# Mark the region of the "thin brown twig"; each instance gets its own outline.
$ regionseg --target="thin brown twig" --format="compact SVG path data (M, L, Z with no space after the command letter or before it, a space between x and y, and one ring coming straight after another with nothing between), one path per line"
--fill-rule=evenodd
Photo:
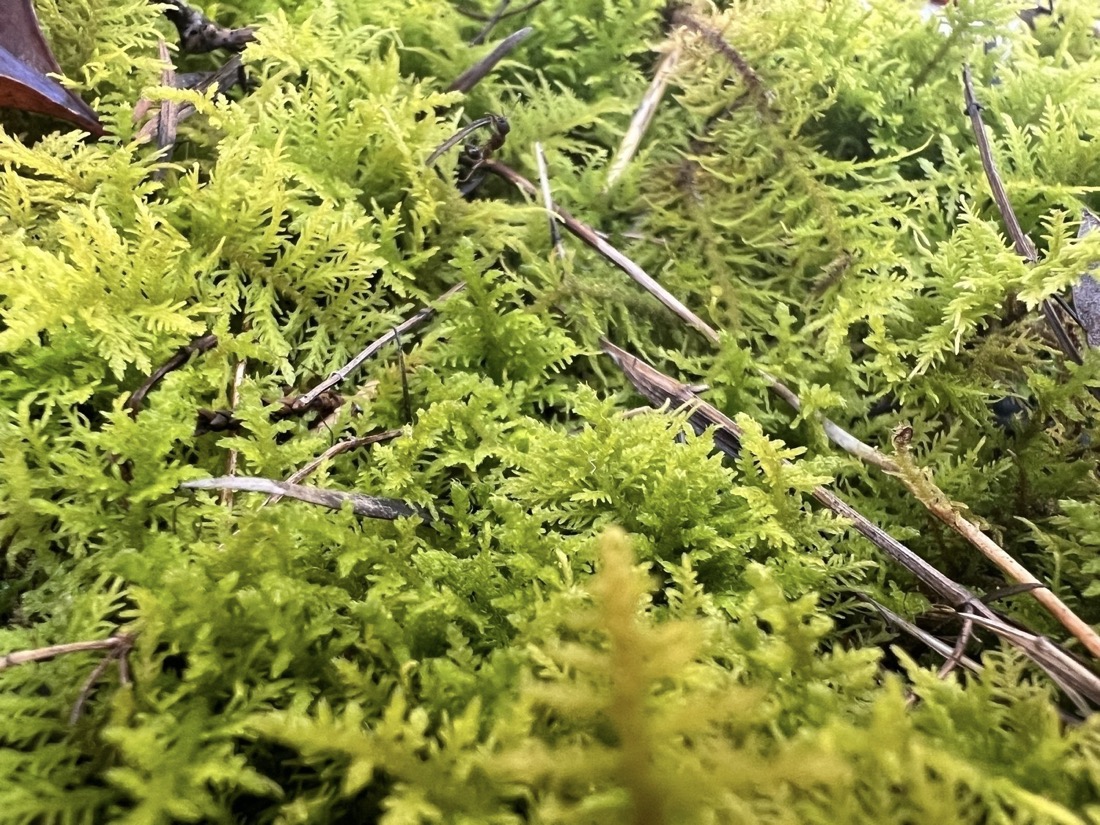
M446 91L468 92L490 72L502 60L535 30L531 27L524 27L505 38L485 56L465 71L448 86Z
M196 338L181 348L163 365L154 371L150 376L127 400L124 406L130 409L131 418L136 418L142 407L144 400L148 394L166 375L185 364L193 354L207 352L218 345L218 337L212 333Z
M373 444L393 439L402 434L402 429L392 429L383 432L361 437L350 438L339 441L329 447L321 454L304 466L287 477L283 482L293 484L304 480L327 460L343 453ZM275 503L282 498L282 494L272 494L264 501L263 506Z
M726 40L722 33L699 19L687 4L682 3L675 6L671 13L671 23L692 32L700 37L731 64L740 75L745 86L755 100L758 112L769 120L775 117L770 107L770 95L765 85L757 72L736 48Z
M557 204L551 204L552 209L569 231L638 283L679 318L698 331L712 343L716 344L720 341L717 331L701 319L633 261L602 238L590 227L574 217ZM538 197L538 190L536 186L510 167L493 158L484 162L484 168L512 183L531 196Z
M940 679L944 679L962 662L967 645L972 637L973 621L966 617L967 611L964 607L959 613L963 616L961 629L954 648L939 670L937 675Z
M401 335L419 327L431 320L436 314L438 305L467 288L465 282L459 282L437 298L432 304L421 309L397 326L392 328L361 351L346 364L332 373L315 387L295 400L292 405L296 410L307 407L320 395L343 381L363 363L389 343Z
M856 594L860 599L870 604L889 622L910 635L919 640L946 660L953 656L953 648L943 641L921 629L873 599L863 594ZM964 653L959 658L959 664L973 673L980 673L983 667Z
M124 647L120 645L103 656L100 661L87 677L82 685L69 717L69 724L74 725L79 720L96 684L111 664L117 662L119 669L119 680L122 685L129 684L129 674L128 667L125 663L130 646Z
M1018 254L1032 265L1038 262L1038 253L1030 238L1023 232L995 164L989 139L981 113L982 108L976 98L970 66L966 65L963 70L963 80L966 109L976 140L984 172L989 184L995 202ZM1084 363L1076 345L1058 316L1052 301L1044 300L1041 305L1044 316L1059 346L1068 358L1078 364Z
M473 46L480 45L485 42L492 30L503 17L509 6L512 0L500 0L496 9L484 23L482 28L470 41L469 45Z

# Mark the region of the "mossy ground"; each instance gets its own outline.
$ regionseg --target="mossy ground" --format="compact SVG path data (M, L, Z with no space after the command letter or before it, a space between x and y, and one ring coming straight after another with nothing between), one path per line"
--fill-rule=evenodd
M737 50L759 78L757 87L706 37L669 33L661 2L548 0L498 25L490 39L530 24L535 33L465 96L444 89L489 48L467 45L483 24L436 0L240 0L205 8L220 23L259 27L244 56L251 87L218 100L160 88L156 41L175 32L146 0L41 0L35 4L61 65L114 135L98 142L4 113L0 150L0 652L135 633L126 682L107 668L75 724L68 717L99 654L83 653L5 669L0 686L0 820L16 822L754 823L1080 823L1100 821L1100 723L1063 724L1060 693L1016 651L985 639L982 676L935 676L941 660L879 619L857 592L914 619L931 607L918 585L806 495L822 481L956 580L980 592L1003 586L1001 574L891 479L830 446L814 414L824 413L880 447L900 423L913 426L912 454L945 491L1090 623L1100 623L1097 355L1065 364L1036 307L1071 286L1100 249L1075 237L1083 206L1100 207L1100 51L1089 1L1064 0L1032 30L1018 26L1014 2L961 0L941 23L896 0L722 3L693 12ZM430 170L423 161L463 120L503 112L512 128L497 157L535 179L534 141L545 147L554 199L601 232L722 334L713 347L598 255L567 238L565 258L554 256L545 209L493 176L467 201L453 186L457 149ZM329 459L304 483L401 499L432 512L434 522L365 520L292 501L180 491L182 481L223 474L231 451L241 475L283 479L343 438L394 429L400 437ZM693 384L747 430L740 460L726 461L677 414L622 414L642 403L598 345L604 335ZM337 388L346 402L324 427L271 413L460 280L468 285L416 333L382 352ZM1041 258L1028 267L1006 241L962 106L961 67L971 63L1009 195ZM685 50L669 91L626 174L607 188L608 165L670 40ZM134 108L142 97L195 104L168 165L135 136ZM132 417L126 398L185 343L211 331L219 343L167 375ZM1013 620L1060 640L1065 633L1032 599L1019 595L998 606ZM228 408L235 383L237 430L195 435L197 411ZM791 384L805 404L799 417L771 395L759 367ZM217 56L177 56L179 72L216 67Z

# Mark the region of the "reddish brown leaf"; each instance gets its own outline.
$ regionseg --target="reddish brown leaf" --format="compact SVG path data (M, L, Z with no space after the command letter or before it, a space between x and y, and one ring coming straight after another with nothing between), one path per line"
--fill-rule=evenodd
M41 32L31 0L0 0L0 107L4 107L49 115L66 120L98 136L105 133L95 112L80 98L48 75L60 73L60 69Z

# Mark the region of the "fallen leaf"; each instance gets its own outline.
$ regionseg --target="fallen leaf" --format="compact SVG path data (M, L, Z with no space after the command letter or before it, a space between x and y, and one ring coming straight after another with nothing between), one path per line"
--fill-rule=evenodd
M51 74L60 75L61 70L43 36L30 0L0 0L0 107L44 114L65 120L97 136L105 133L96 113L79 97L59 83Z

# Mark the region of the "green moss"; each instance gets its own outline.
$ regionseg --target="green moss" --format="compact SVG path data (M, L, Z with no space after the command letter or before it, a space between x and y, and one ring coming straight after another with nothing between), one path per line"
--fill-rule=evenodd
M77 653L0 673L0 820L16 822L754 823L1091 822L1100 819L1100 726L1061 724L1058 692L1016 652L989 644L981 676L935 676L941 662L860 607L859 590L913 619L930 606L914 583L806 495L823 481L946 573L982 592L1002 585L998 571L929 516L899 483L832 449L813 414L823 412L878 446L900 422L913 424L912 457L1088 622L1098 623L1097 356L1067 367L1047 339L1037 304L1071 284L1100 253L1097 240L1075 241L1081 206L1099 206L1100 56L1088 0L1063 0L1034 33L1015 25L1015 3L965 0L948 10L949 31L896 0L720 4L693 12L735 46L761 79L762 95L705 39L682 35L683 59L635 160L609 190L606 172L665 41L660 3L548 1L496 28L495 37L529 22L536 33L465 97L445 87L487 50L465 45L481 26L447 3L333 0L300 4L248 0L206 9L227 24L257 23L259 40L243 54L254 88L221 101L159 88L156 37L174 41L172 27L146 1L60 0L35 4L64 70L114 133L98 143L0 120L0 652L136 632L127 684L108 667L74 726L67 719L99 654ZM535 178L534 140L545 145L555 199L597 228L722 333L713 349L592 251L568 241L565 258L553 256L545 210L493 178L469 201L452 186L457 149L429 171L422 162L462 119L503 111L513 127L498 157ZM306 483L405 499L436 519L374 522L292 501L182 493L183 480L223 474L232 449L239 474L283 479L341 438L396 428L398 439L329 458ZM621 413L641 403L597 346L605 335L708 387L707 397L746 429L741 458L725 461L677 415ZM429 323L337 387L347 401L324 427L270 413L460 280L466 284ZM972 64L1005 186L1042 258L1029 268L1006 242L962 107L961 63ZM133 138L139 98L193 102L171 164ZM152 370L207 330L219 343L167 376L133 417L124 402ZM196 410L227 408L238 361L245 361L234 432L194 434ZM1026 595L999 605L1010 618L1061 640L1062 629ZM756 367L778 375L803 397L802 416L773 401ZM1025 411L1001 421L990 406L1009 396ZM183 56L179 71L210 69L215 58Z

